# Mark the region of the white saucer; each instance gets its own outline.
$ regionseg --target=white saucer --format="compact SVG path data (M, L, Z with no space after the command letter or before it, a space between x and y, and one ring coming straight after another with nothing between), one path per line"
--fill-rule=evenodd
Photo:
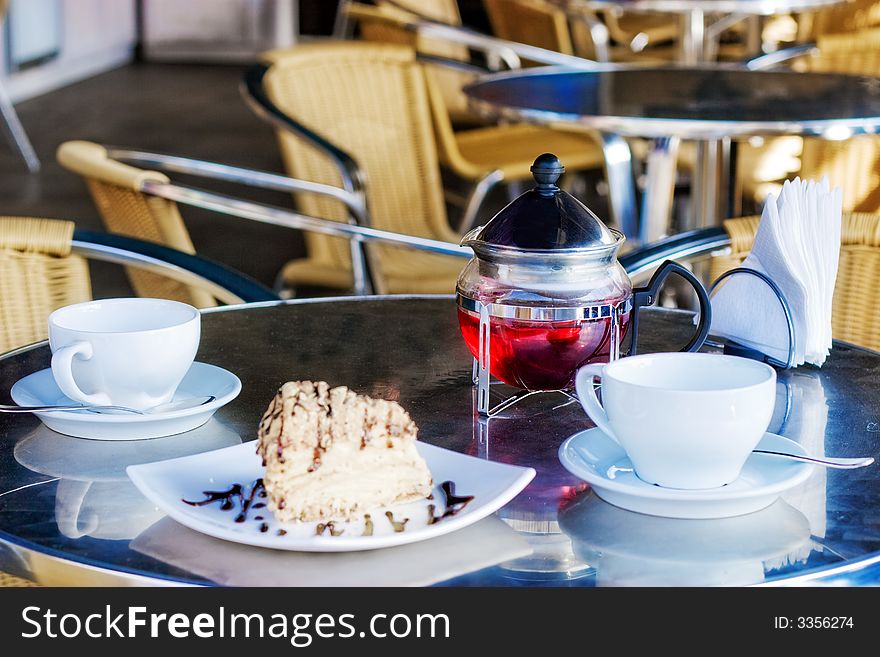
M195 397L213 395L216 400L201 406L158 414L101 414L82 411L55 411L34 413L47 426L57 432L76 437L100 440L139 440L167 436L185 432L205 424L217 410L237 397L241 389L241 383L237 376L222 368L204 363L195 362L185 376L173 397L176 401ZM51 369L47 368L27 376L14 384L10 394L15 403L22 406L76 404L60 391L53 377Z
M392 507L367 511L374 520L371 535L364 536L365 520L363 516L335 525L342 533L334 537L326 532L318 536L316 522L279 523L267 508L252 508L244 522L235 521L242 507L239 500L232 509L222 509L218 503L196 507L186 502L206 499L205 491L225 491L238 482L250 491L251 483L263 476L265 468L256 452L254 441L233 447L149 464L132 465L126 469L130 479L147 498L174 520L196 531L232 542L282 550L313 552L343 552L376 549L412 543L446 534L466 527L492 514L510 501L524 489L535 475L535 469L488 461L420 442L416 446L429 467L435 484L433 500L425 499ZM473 496L472 500L455 513L438 521L433 519L443 511L446 497L440 486L443 481L454 481L456 495ZM385 514L389 509L398 520L406 519L403 531L395 531Z
M723 487L699 490L684 490L665 488L644 482L635 475L630 461L621 447L596 427L573 435L562 444L559 450L559 458L567 470L590 484L598 496L615 506L649 515L678 518L720 518L746 514L765 508L779 498L782 493L804 482L809 476L813 468L811 464L788 461L762 454L751 454L738 479ZM806 455L805 451L799 444L776 434L766 433L757 448Z

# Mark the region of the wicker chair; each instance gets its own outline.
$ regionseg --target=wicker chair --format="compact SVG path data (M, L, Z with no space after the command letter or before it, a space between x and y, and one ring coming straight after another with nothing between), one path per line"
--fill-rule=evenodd
M466 45L447 40L403 33L391 24L377 21L361 21L358 17L358 9L365 9L358 3L351 3L346 10L359 23L363 37L371 41L397 43L414 46L421 53L459 62L469 62L470 52ZM375 7L369 7L402 21L415 17L419 19L424 18L454 27L460 27L462 22L456 0L431 0L426 2L421 0L378 0ZM455 68L447 67L436 72L437 83L453 122L457 125L471 126L486 123L469 109L466 96L462 92L462 87L473 79L472 72Z
M364 183L369 216L360 220L377 228L448 242L458 242L461 238L448 224L424 73L410 48L394 45L348 42L305 45L265 54L267 65L251 95L265 93L267 103L302 130L279 130L278 136L286 168L294 178L341 187ZM462 265L461 261L376 245L367 252L376 276L377 291L419 293L452 292ZM345 289L352 287L351 247L346 241L324 235L306 234L308 257L288 264L281 273L287 284L321 285ZM350 215L338 200L298 194L296 204L304 214L340 222L349 221ZM339 159L348 164L340 169ZM345 147L345 154L335 144Z
M665 16L648 14L619 16L611 12L595 12L587 6L566 0L483 0L494 34L499 37L569 54L602 61L615 61L668 62L676 57L675 47L645 48L672 40L678 33L677 23ZM612 40L619 45L611 45Z
M844 211L880 213L880 137L872 135L859 135L842 141L815 138L783 137L768 139L758 150L744 143L741 153L744 164L738 172L744 190L747 194L754 190L754 199L762 201L768 193L777 191L781 180L799 172L802 177L818 179L827 175L832 185L842 188ZM792 70L874 76L880 75L880 29L870 29L852 33L821 35L815 43L796 47L757 59L748 68L759 69L764 68L763 59L767 59L770 66L786 62ZM789 163L798 158L799 166L792 167ZM768 175L758 174L765 169Z
M71 243L74 227L73 222L25 218L0 217L0 309L0 353L47 338L46 318L55 308L91 299L91 292L88 265L84 258L71 255Z
M140 190L145 180L168 183L168 177L160 172L142 170L111 159L103 146L91 142L73 141L61 144L56 156L61 165L83 177L108 230L112 232L164 244L186 253L195 253L195 249L175 203L166 199L147 196ZM137 295L178 300L200 307L216 306L216 301L202 290L187 287L163 277L144 271L128 270L128 277Z
M851 33L855 31L880 25L880 2L876 0L852 0L848 2L838 4L821 9L815 12L801 15L798 21L798 41L815 41L823 36L837 34Z
M844 141L832 141L806 137L803 144L801 175L817 179L827 174L832 185L842 187L844 209L856 212L880 212L880 137L872 135L860 135ZM818 55L804 60L805 68L813 72L840 73L875 76L880 75L880 30L871 30L848 35L835 35L821 36L817 41Z
M454 115L447 104L448 93L443 84L447 71L454 70L461 77L461 67L452 69L447 60L438 60L421 50L417 33L406 29L407 22L380 10L352 4L351 12L358 19L363 36L372 41L401 43L415 47L422 58L425 69L436 139L438 143L440 163L459 177L476 185L491 186L501 181L512 182L531 180L530 167L537 153L552 152L559 156L569 171L601 169L605 162L600 139L583 130L564 130L529 124L501 124L463 130L454 130ZM459 227L467 228L474 217L477 206L472 203L465 211ZM459 82L476 77L472 72L467 78L459 77Z
M0 353L45 339L47 335L47 318L56 308L92 299L87 256L117 262L137 262L155 269L161 266L168 276L198 280L200 284L224 286L222 296L229 302L259 301L277 298L270 291L230 270L195 257L139 241L76 230L73 222L63 220L15 217L0 217ZM27 580L0 571L0 587L36 586Z
M873 301L880 289L880 216L866 213L843 213L839 268L834 295L832 324L834 338L872 349L880 351L880 316ZM730 238L730 251L710 258L710 280L715 280L723 273L740 265L749 253L753 245L760 217L744 217L724 221L724 229Z
M150 242L84 230L76 230L73 222L63 220L19 217L0 217L0 353L45 339L47 335L46 319L51 312L60 307L89 300L92 296L87 258L161 271L164 276L193 288L199 288L224 303L236 303L277 299L276 295L263 286L224 266Z
M494 34L500 38L528 44L549 50L553 50L566 54L575 54L566 14L562 9L538 0L483 0Z

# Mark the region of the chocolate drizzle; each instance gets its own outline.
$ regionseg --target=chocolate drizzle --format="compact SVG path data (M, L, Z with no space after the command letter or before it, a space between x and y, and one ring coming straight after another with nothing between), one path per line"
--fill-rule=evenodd
M445 509L443 513L438 516L434 515L435 506L433 504L428 506L430 515L428 523L430 525L440 521L445 518L454 516L465 508L474 498L474 496L460 496L455 494L455 483L451 481L445 481L440 486L444 493L445 497Z
M265 533L268 531L269 527L268 523L263 522L260 526L260 531L261 533Z
M243 486L235 482L227 491L202 491L206 498L198 501L182 500L186 504L197 507L206 506L215 502L220 502L220 509L224 511L230 511L236 508L235 500L237 500L240 511L235 518L235 523L242 523L246 520L249 509L258 507L252 503L256 497L265 497L266 495L262 479L257 479L252 483L246 499ZM258 504L262 507L266 504ZM258 516L258 520L263 518Z
M243 504L243 490L241 485L237 483L231 486L227 491L202 491L206 499L199 501L191 501L184 499L181 500L188 505L198 507L205 506L214 502L221 502L220 509L225 511L232 510L235 506L233 499L237 498Z
M325 531L329 530L331 536L336 537L341 536L345 530L341 529L337 529L334 521L330 521L326 523L319 523L316 527L316 536L322 536L325 532Z
M365 514L364 519L364 527L363 531L362 536L373 536L374 525L370 514Z
M401 521L396 521L391 511L386 511L385 515L391 524L393 528L395 533L399 533L405 531L405 526L409 520L409 518L405 518Z
M241 510L239 514L235 519L235 523L242 523L246 521L249 512L255 498L260 491L263 490L264 486L262 478L260 478L253 482L248 498L242 502Z

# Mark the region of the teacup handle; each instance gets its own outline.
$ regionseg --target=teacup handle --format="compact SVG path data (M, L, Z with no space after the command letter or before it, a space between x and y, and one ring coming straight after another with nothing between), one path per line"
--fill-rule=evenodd
M95 405L108 405L112 403L108 394L101 392L90 394L83 392L75 382L72 372L72 362L75 357L79 357L84 360L90 359L93 354L92 345L88 342L80 341L59 348L52 354L51 365L53 376L60 390L72 400Z
M636 288L633 292L633 306L630 329L632 335L630 355L637 355L637 350L639 311L641 307L653 304L657 298L659 291L669 274L674 273L685 279L693 288L697 294L699 305L699 324L696 332L688 344L679 351L696 352L702 347L708 335L711 324L711 304L708 293L698 279L687 269L681 265L671 260L666 260L661 264L652 277L646 287Z
M606 412L600 403L594 385L594 378L601 378L606 365L599 363L587 365L579 369L575 381L576 393L586 413L598 428L615 442L619 443L611 428Z

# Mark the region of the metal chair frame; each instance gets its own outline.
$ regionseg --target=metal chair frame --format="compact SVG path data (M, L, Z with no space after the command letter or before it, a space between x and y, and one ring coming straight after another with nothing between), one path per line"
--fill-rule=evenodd
M133 266L171 279L186 285L202 288L225 304L237 304L280 300L278 295L267 287L245 275L224 265L202 257L143 240L107 233L76 228L71 243L71 254L124 266Z
M348 179L352 190L293 178L279 174L178 156L105 145L110 158L136 166L259 188L292 193L317 193L334 199L345 204L351 218L351 223L336 222L311 216L291 210L185 185L143 180L139 192L226 215L299 230L310 231L347 239L352 243L352 248L362 253L364 242L374 242L395 245L443 255L471 258L471 250L453 243L373 228L369 224L359 170L353 168ZM355 280L364 282L353 291L358 295L371 293L374 278L368 258L353 260ZM339 161L343 163L347 161L343 152Z

